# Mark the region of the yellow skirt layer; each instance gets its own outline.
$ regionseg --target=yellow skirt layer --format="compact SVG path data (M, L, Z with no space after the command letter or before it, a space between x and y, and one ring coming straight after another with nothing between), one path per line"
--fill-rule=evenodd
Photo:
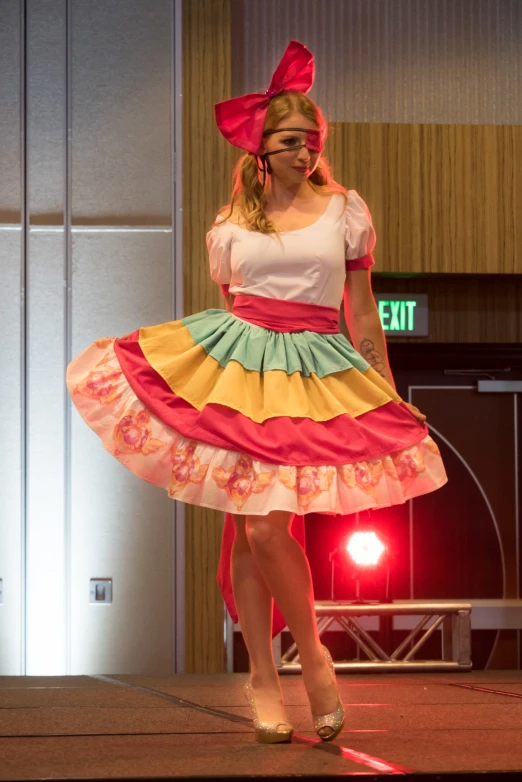
M286 416L308 418L315 421L327 421L344 413L356 417L392 401L401 402L401 396L372 368L362 372L355 368L338 371L321 378L313 373L306 377L297 372L289 374L282 370L270 370L263 373L245 369L240 363L232 360L224 367L200 346L195 344L189 329L180 322L169 324L169 340L158 339L157 327L141 329L139 343L146 360L165 381L174 392L200 411L206 404L220 404L236 410L259 424L272 417Z

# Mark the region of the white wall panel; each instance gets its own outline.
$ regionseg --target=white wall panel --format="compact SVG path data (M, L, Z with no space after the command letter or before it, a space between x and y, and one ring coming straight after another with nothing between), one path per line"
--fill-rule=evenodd
M29 232L26 250L27 282L25 293L27 313L26 352L26 492L26 675L58 675L66 672L67 626L67 567L65 503L65 389L63 379L65 363L65 346L64 231L36 231ZM53 0L29 0L26 5L26 60L27 224L62 226L65 195L65 2Z
M2 336L2 347L0 351L0 374L3 392L0 413L0 566L4 601L0 604L0 673L7 675L20 675L24 668L24 624L23 620L24 576L24 504L23 465L24 461L23 436L24 427L23 380L24 365L22 280L23 276L23 240L22 225L24 168L23 153L23 83L21 63L21 9L19 0L6 0L0 4L0 147L2 154L0 173L0 326Z
M141 326L167 321L171 318L173 271L171 267L172 235L170 229L136 230L109 230L84 228L74 230L72 249L72 300L73 308L71 346L74 356L91 341L98 338L125 334Z
M101 448L99 438L91 432L77 414L73 412L71 459L71 668L77 674L92 672L167 672L171 670L174 611L172 603L174 528L172 522L175 504L163 490L141 481ZM171 234L167 232L86 231L73 234L72 313L71 354L76 355L96 338L126 334L141 326L171 319ZM114 595L112 605L88 605L89 578L113 578Z
M0 148L2 153L0 175L0 223L20 223L21 187L21 108L21 37L20 33L21 13L19 0L1 0L0 5Z
M49 232L31 231L28 242L27 335L27 408L26 444L27 456L26 559L26 614L27 642L26 671L28 675L62 675L66 665L66 599L67 591L64 487L65 465L65 389L63 375L65 363L65 298L63 285L64 267L64 246L63 231Z
M65 147L66 137L65 114L65 78L66 62L65 58L66 2L61 0L30 0L27 4L27 30L28 64L27 83L28 105L27 127L29 176L28 181L28 207L32 224L45 225L62 225L65 194Z
M234 45L232 51L233 95L267 88L273 71L290 39L297 39L309 47L316 57L316 78L310 96L317 101L330 121L474 124L522 124L522 2L518 0L262 0L233 0Z
M172 647L174 614L173 595L173 533L172 515L174 503L163 490L141 481L102 448L99 440L74 411L72 420L71 479L72 506L71 511L71 672L75 674L110 673L168 673L174 670ZM111 578L113 582L113 602L108 605L89 605L89 582L91 578Z
M171 1L156 0L152 3L130 2L126 0L74 0L72 8L72 109L73 221L103 224L170 224L172 171L170 163L171 135Z
M20 284L21 254L21 230L0 230L0 274L1 286L0 327L2 335L0 358L2 389L2 404L0 408L0 429L1 437L0 460L0 577L3 583L3 602L0 606L0 675L20 675L23 671L23 538L24 534L22 493L23 487L23 452L22 443L24 414L21 397L23 356L21 338L21 288Z

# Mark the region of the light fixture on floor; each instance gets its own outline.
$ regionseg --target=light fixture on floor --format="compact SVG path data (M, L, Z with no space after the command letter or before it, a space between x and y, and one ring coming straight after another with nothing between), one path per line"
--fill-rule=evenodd
M377 566L386 550L385 546L377 535L375 531L371 530L355 531L348 539L346 546L346 550L355 564L360 567L373 567Z
M334 589L336 559L342 570L354 581L354 600L349 602L362 603L371 603L390 602L390 546L386 539L368 519L361 524L360 513L355 513L355 526L347 536L343 536L336 548L330 553L329 558L331 565L331 600L335 600ZM362 595L369 582L384 579L384 591L381 587L381 599L377 600L363 599Z

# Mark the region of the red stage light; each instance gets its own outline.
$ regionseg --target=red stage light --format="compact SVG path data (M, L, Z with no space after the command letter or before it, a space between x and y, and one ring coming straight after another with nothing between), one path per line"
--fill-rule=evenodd
M346 545L346 549L355 564L359 566L376 566L379 562L382 556L385 551L385 547L374 531L356 531L350 537Z

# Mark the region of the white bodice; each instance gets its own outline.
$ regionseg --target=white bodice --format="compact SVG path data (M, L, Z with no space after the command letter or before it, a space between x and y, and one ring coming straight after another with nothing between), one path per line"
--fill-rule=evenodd
M369 211L365 203L355 190L349 190L346 198L340 193L332 195L325 211L319 219L304 228L269 235L243 228L219 217L207 235L211 278L218 283L229 285L229 293L244 294L295 301L340 308L342 302L346 271L352 261L364 258L363 263L353 264L356 268L373 265L372 251L375 245L375 233Z

